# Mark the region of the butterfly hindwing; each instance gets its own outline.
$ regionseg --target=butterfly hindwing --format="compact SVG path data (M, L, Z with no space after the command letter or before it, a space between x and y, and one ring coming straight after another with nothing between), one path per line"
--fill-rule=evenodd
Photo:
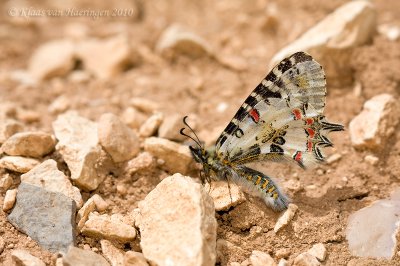
M217 141L216 150L219 157L225 160L238 165L261 160L272 160L277 161L285 159L296 161L302 167L324 159L320 148L331 144L325 134L331 131L324 123L328 124L336 130L342 130L341 126L320 121L325 104L326 86L325 75L320 65L307 54L300 51L285 59L273 69L253 91L244 102Z

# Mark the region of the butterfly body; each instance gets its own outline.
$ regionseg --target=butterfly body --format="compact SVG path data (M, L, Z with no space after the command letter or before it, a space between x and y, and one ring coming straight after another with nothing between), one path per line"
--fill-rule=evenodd
M245 166L249 163L263 161L290 161L296 163L303 168L325 160L321 149L333 145L326 135L330 132L343 130L343 126L327 122L323 114L323 110L325 105L326 87L325 75L321 66L309 55L303 52L298 52L281 61L261 82L246 99L217 140L215 147L206 150L197 139L197 147L190 147L195 160L203 165L202 178L208 182L212 179L232 181L239 184L249 192L264 199L265 203L277 211L286 209L289 203L288 199L269 176Z

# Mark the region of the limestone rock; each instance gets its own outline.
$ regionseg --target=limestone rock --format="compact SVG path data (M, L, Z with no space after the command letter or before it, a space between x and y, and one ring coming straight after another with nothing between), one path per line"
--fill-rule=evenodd
M52 102L48 108L48 111L53 114L58 114L64 112L69 108L71 103L71 99L65 96L66 95L61 95Z
M96 205L94 200L92 196L91 198L89 198L78 212L76 218L77 226L77 230L80 232L88 218L89 214L95 210L96 209Z
M95 253L95 252L89 250L85 250L81 249L71 246L65 256L62 257L63 265L72 266L110 266L110 265L105 258L100 255Z
M279 260L278 266L288 266L289 265L288 261L282 258L282 259Z
M96 194L91 197L95 203L97 211L101 212L105 211L108 207L108 204L100 195Z
M253 266L276 266L276 264L273 258L268 254L267 253L255 250L254 250L251 255L250 257L250 261L252 265Z
M349 127L350 135L352 143L355 148L381 149L385 147L386 141L394 132L400 118L398 114L400 107L397 100L392 96L388 94L380 94L365 102L362 112L351 121Z
M22 131L23 127L22 124L17 121L13 119L1 119L0 117L0 144L4 143L7 139L16 133Z
M217 226L213 201L201 185L195 182L190 177L182 176L180 173L166 178L158 184L156 188L149 193L144 200L139 203L141 216L140 220L141 244L143 254L150 264L165 265L214 265L216 258L216 230Z
M123 71L129 64L134 64L138 62L139 58L135 57L131 49L128 38L126 36L120 35L121 36L112 37L106 40L92 39L85 40L79 43L77 50L77 55L83 62L84 68L91 72L96 76L102 79L107 79L112 78Z
M156 50L163 56L167 58L173 58L177 57L181 55L185 55L190 57L195 58L212 55L212 50L210 46L203 38L179 25L175 24L165 29L158 41L156 46Z
M21 175L21 181L27 183L37 186L41 187L49 191L57 192L61 193L75 201L77 207L80 208L83 203L82 197L78 188L73 186L69 180L64 174L63 172L58 170L56 161L50 159L45 161L31 170L25 174Z
M71 172L71 177L79 187L85 190L93 190L97 188L99 184L103 181L108 171L109 164L109 160L99 144L97 132L97 124L80 116L75 111L70 111L58 116L57 120L53 122L53 127L56 137L59 141L56 146L56 148L60 153L67 164Z
M3 143L2 148L3 152L9 155L20 156L25 156L30 157L39 158L49 153L54 150L55 145L55 141L52 135L42 132L21 132L13 135L9 138Z
M66 252L69 246L75 244L75 233L74 226L76 206L73 200L60 193L51 192L36 186L22 182L18 188L17 200L15 206L7 218L12 225L36 241L44 248L52 252Z
M4 197L3 206L3 211L5 211L5 212L11 209L14 205L17 193L17 190L15 189L11 189L13 190L7 190L7 191Z
M133 251L127 251L124 258L124 266L149 266L149 265L146 260L142 253L137 252Z
M143 152L133 159L127 162L126 166L125 167L125 172L130 175L139 172L147 170L152 168L155 164L155 160L153 156L149 153L147 152Z
M36 257L30 254L28 251L20 249L16 249L11 252L11 256L13 261L16 265L29 266L46 266L46 265L43 261Z
M324 261L326 257L326 249L323 243L318 243L314 245L313 244L312 248L307 251L307 252L315 257L320 261Z
M102 115L99 121L98 126L98 134L100 143L107 152L109 153L115 163L126 161L132 158L139 153L139 140L135 132L128 127L116 116L110 113Z
M4 190L4 191L11 187L13 183L13 178L8 174L7 173L4 177L0 178L0 190Z
M145 121L145 123L140 127L139 131L139 135L142 137L149 137L155 134L156 133L164 118L163 114L161 113L155 113Z
M159 104L151 100L144 98L139 97L135 97L135 98L130 99L129 103L135 108L138 110L147 114L157 113L158 112L160 108Z
M348 242L350 252L354 256L391 259L396 253L396 246L398 245L396 236L399 229L400 221L400 191L398 188L391 196L389 199L385 199L374 202L372 204L353 213L349 217L346 232L346 238Z
M276 223L274 227L274 232L277 233L280 229L288 224L293 218L298 208L298 206L294 204L289 204L288 208L279 218Z
M21 173L25 173L29 171L40 163L41 162L35 159L18 156L5 156L0 159L0 168L4 168L13 171Z
M246 199L243 193L237 185L233 183L230 183L228 188L228 182L218 181L216 182L212 182L211 189L209 184L206 185L205 188L213 199L216 212L217 211L222 211L227 210L231 207L233 207L241 203L246 200Z
M377 165L379 161L379 158L373 155L367 155L364 157L364 161L365 161L370 164L373 165Z
M382 25L380 25L377 29L380 34L385 36L388 40L393 41L397 41L400 37L400 27L396 25L384 24Z
M295 258L294 261L294 266L317 266L321 265L317 258L310 254L306 252L304 253L302 253Z
M146 120L146 116L142 113L136 109L132 107L128 107L123 113L121 118L123 122L131 128L134 129L139 129L141 126Z
M191 162L193 161L190 151L188 147L165 139L155 137L151 137L146 139L144 145L144 149L156 157L161 159L165 161L163 167L172 173L180 173L184 174L189 170Z
M112 266L125 266L124 261L124 251L115 247L110 241L103 239L104 240L100 240L100 241L102 252L107 260L109 261Z
M347 60L353 48L367 43L372 37L376 29L376 11L372 3L368 1L358 0L348 2L334 11L292 43L280 50L272 59L270 65L272 67L287 56L299 51L305 51L312 55L320 64L324 66L329 84L348 84L352 82L352 72Z
M63 39L61 40L55 40L44 44L37 49L32 56L29 61L29 65L28 67L29 71L33 77L39 80L49 79L49 78L66 75L74 67L75 57L75 46L73 42L69 40Z
M115 241L123 243L127 243L135 239L136 235L136 230L132 227L122 222L111 219L105 215L89 215L89 218L82 229L82 233L85 235L101 239L103 238L108 240Z
M170 115L165 118L159 128L158 135L159 137L171 140L178 141L182 141L186 139L186 137L180 134L180 129L184 126L182 121L183 117L180 115L176 114L174 115Z

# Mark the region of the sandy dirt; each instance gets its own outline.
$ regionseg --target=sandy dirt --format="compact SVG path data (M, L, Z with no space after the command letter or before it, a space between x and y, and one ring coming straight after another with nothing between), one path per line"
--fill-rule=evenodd
M70 98L70 109L78 110L81 115L96 121L104 112L112 112L120 116L129 105L129 98L140 97L155 101L166 116L173 114L197 116L197 130L204 136L208 136L226 125L246 97L267 73L269 61L276 52L346 1L256 1L251 4L247 1L236 0L232 1L137 1L137 6L127 1L96 6L90 1L76 1L72 3L78 8L100 8L107 9L129 7L139 8L140 12L133 17L101 18L17 18L7 15L8 8L21 5L10 1L0 4L0 72L5 73L19 69L27 69L27 63L35 48L47 41L64 37L66 29L71 23L81 23L89 27L88 36L105 37L122 32L128 35L133 45L140 44L154 50L158 37L167 26L176 22L185 25L206 39L218 54L241 56L247 65L241 72L222 65L212 58L192 59L181 57L171 62L163 59L158 63L143 62L106 81L93 78L82 84L71 83L66 77L52 79L35 86L25 85L6 79L0 79L0 100L11 101L17 108L32 111L40 116L37 120L24 122L26 128L51 132L51 124L57 116L48 112L48 107L60 94ZM228 211L215 213L218 220L218 237L229 241L239 247L234 251L223 252L219 262L222 266L234 261L241 262L248 258L253 250L267 251L274 257L278 250L288 249L286 257L290 261L316 243L324 243L327 249L327 258L323 265L378 265L400 265L400 254L396 254L392 261L357 258L350 254L345 236L347 220L350 214L378 199L387 197L400 183L400 135L397 131L387 145L374 153L354 150L351 145L349 134L345 132L331 134L335 147L327 150L327 154L342 154L339 161L305 171L294 165L264 164L257 167L279 180L299 210L289 226L276 235L272 230L279 215L266 207L260 200L253 198ZM355 95L353 85L345 87L333 87L328 84L326 115L330 121L340 123L348 127L349 122L360 112L365 101L375 95L386 92L398 97L400 89L400 40L392 42L377 33L371 43L355 49L348 61L354 71L354 80L362 85L361 96ZM95 192L82 194L85 200L96 192L110 203L109 213L126 213L137 207L137 202L145 197L168 173L156 168L144 176L126 176L122 171L110 176ZM6 241L6 247L0 256L0 262L9 262L11 250L18 248L25 249L49 264L54 264L55 256L39 247L33 240L16 230L6 219L7 214L0 210L0 234ZM378 12L378 24L389 23L400 25L400 1L374 1ZM278 9L279 19L273 28L264 29L265 9L272 5ZM66 8L61 2L27 1L29 6L39 6L43 8ZM78 247L87 245L101 249L97 240L78 235ZM362 159L369 154L375 154L379 159L378 165L374 167ZM1 169L0 175L12 175L14 179L13 189L19 185L19 175ZM285 188L289 180L300 185L298 189ZM127 187L126 193L120 194L116 188L119 183ZM217 107L222 103L227 104L227 110L218 113ZM101 54L100 57L109 57L113 54ZM58 154L51 154L50 158L57 158ZM0 197L4 199L4 190Z

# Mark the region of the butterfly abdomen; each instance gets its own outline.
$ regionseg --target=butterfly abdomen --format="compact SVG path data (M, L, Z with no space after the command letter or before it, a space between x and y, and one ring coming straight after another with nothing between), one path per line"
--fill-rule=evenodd
M289 203L289 199L283 194L275 182L269 177L253 169L246 167L241 166L240 168L234 169L238 175L231 175L236 183L240 183L248 192L263 199L267 205L271 206L274 210L279 211L286 209Z

